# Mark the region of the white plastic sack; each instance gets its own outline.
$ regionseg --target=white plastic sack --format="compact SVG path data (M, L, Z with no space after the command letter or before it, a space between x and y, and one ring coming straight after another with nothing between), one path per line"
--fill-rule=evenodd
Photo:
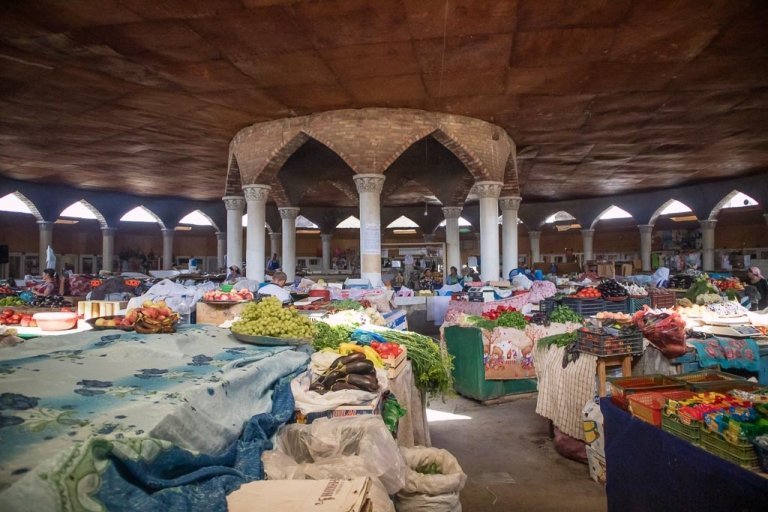
M532 281L522 274L517 274L519 275L513 277L512 282L512 286L517 289L529 290L532 285Z
M302 465L301 470L311 478L348 478L368 476L378 479L390 495L394 494L404 486L407 468L405 461L392 436L380 416L374 415L365 415L353 417L325 418L316 420L310 425L293 424L285 425L278 431L276 443L277 450L281 451ZM297 470L288 470L297 474Z
M358 404L372 400L388 389L388 379L386 370L376 368L376 374L379 385L379 391L373 392L347 390L328 392L322 395L309 389L311 382L315 377L308 371L291 380L291 388L295 401L295 407L304 414L330 410L342 405Z
M444 285L438 290L438 294L442 296L446 296L450 295L455 292L460 292L463 290L463 286L459 283L452 285Z
M467 478L457 460L451 453L443 449L429 447L418 446L410 448L399 447L408 468L406 482L401 492L436 495L462 491ZM434 475L427 475L419 473L414 469L434 463L440 467L442 474Z
M396 508L397 512L462 512L459 492L455 493L443 494L434 496L421 494L398 493L396 497Z
M155 301L158 300L164 300L168 306L175 311L179 311L182 302L185 302L190 311L195 309L196 303L201 299L204 292L202 288L189 287L164 279L150 288L146 293L141 296L132 298L129 302L127 309L130 309L142 307L143 302L147 300Z

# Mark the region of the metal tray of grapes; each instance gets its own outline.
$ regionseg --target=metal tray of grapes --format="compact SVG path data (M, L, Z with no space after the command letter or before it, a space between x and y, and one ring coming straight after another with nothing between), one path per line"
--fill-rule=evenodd
M287 338L283 338L243 334L232 331L232 335L238 340L242 342L256 345L269 346L299 346L309 344L310 340Z

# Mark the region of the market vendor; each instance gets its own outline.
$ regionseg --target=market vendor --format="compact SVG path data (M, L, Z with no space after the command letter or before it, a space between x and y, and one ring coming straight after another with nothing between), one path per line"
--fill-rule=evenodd
M449 275L446 277L445 282L446 285L451 285L460 284L461 277L459 277L457 268L454 266L450 267Z
M420 290L433 290L434 285L434 281L432 273L432 270L428 268L424 272L420 280Z
M762 274L760 269L755 266L748 268L747 274L747 278L750 283L751 284L756 287L760 295L757 305L757 309L762 310L768 307L768 282Z
M225 279L225 281L229 282L233 282L242 277L242 275L240 270L238 266L234 265L233 265L229 267L229 271Z
M287 279L287 275L281 271L276 271L272 277L272 281L270 282L261 283L257 291L258 295L270 295L279 298L282 302L286 302L290 301L290 295L287 290L284 289Z
M57 288L57 283L55 270L51 268L48 268L43 271L43 276L44 282L32 289L33 293L40 296L46 296L55 295Z

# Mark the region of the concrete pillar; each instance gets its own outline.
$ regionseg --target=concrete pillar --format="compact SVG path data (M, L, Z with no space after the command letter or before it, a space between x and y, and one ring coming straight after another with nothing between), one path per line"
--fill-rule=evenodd
M450 267L456 267L459 272L461 271L461 258L460 245L459 218L462 212L462 206L448 206L442 208L446 224L445 228L446 236L446 271L450 271Z
M498 281L500 276L500 262L498 216L498 198L504 183L492 181L475 182L475 189L479 199L480 212L481 272L481 280L486 281Z
M331 267L331 243L333 235L331 234L321 234L322 248L322 267L324 272L330 271Z
M173 265L173 248L174 228L162 228L163 246L163 259L162 270L171 270Z
M518 267L518 212L522 198L518 196L509 196L505 197L501 197L499 201L502 212L502 277L508 276L510 271Z
M282 253L281 240L281 232L273 232L269 234L270 238L270 258L274 254L280 255Z
M102 270L113 272L114 248L114 240L116 229L107 227L105 228L101 228L102 236Z
M702 233L702 247L703 251L702 264L702 270L706 272L710 272L715 270L714 264L715 234L716 220L705 220L699 222Z
M381 243L380 196L385 178L382 174L358 174L353 177L359 195L360 235L361 278L369 280L374 287L381 285Z
M226 243L227 239L226 232L216 232L217 242L217 270L226 267L225 255L226 251Z
M593 248L594 229L581 229L583 244L584 262L589 261L594 259Z
M652 238L653 225L638 225L640 232L642 270L647 271L651 271L651 260Z
M227 237L226 262L227 267L234 265L242 269L243 262L242 239L242 218L245 205L245 199L241 196L225 196L223 199L227 213L227 228L226 233Z
M537 262L541 260L540 249L540 241L541 231L528 231L529 236L531 249L531 263L528 267L532 269L533 263Z
M37 221L39 229L39 272L42 276L43 271L46 267L47 248L52 245L52 235L54 222L48 221Z
M246 250L246 277L251 280L264 281L266 259L265 255L266 213L266 204L271 187L263 184L251 184L242 186L247 205Z
M284 207L278 209L282 220L282 270L287 274L287 283L292 284L295 278L296 260L296 229L295 224L299 211L299 207Z

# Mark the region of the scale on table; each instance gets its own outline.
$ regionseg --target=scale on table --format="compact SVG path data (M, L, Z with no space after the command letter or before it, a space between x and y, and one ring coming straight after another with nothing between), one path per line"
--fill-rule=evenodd
M753 327L748 325L719 326L709 325L699 327L692 329L695 331L713 335L737 338L758 337L762 336L761 332Z
M468 302L489 302L495 300L495 295L493 287L489 286L478 286L469 288L468 295Z

